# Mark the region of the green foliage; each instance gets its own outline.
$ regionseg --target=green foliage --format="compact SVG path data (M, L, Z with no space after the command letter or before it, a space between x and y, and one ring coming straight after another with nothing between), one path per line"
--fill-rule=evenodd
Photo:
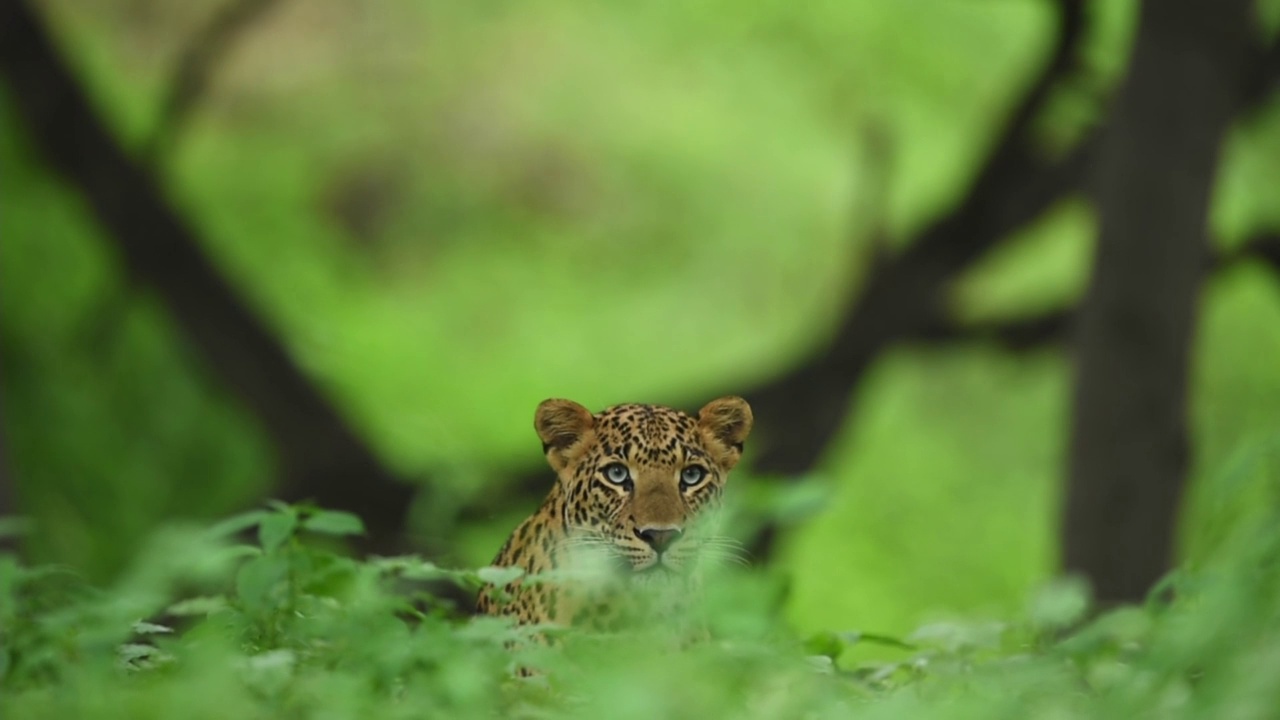
M558 631L554 648L527 641L528 632L494 618L467 618L440 596L441 582L473 592L485 581L509 579L503 570L454 571L409 556L355 561L314 542L319 536L360 532L359 520L344 513L280 504L228 519L208 529L170 528L153 539L119 583L97 590L64 570L0 559L0 713L11 718L213 718L588 717L653 718L908 717L1203 718L1264 716L1279 705L1280 689L1271 681L1280 670L1280 518L1273 506L1266 521L1246 526L1194 570L1179 571L1144 605L1090 613L1085 585L1068 579L1045 586L1009 621L930 623L902 639L865 632L824 632L802 641L781 627L765 601L769 579L753 571L715 572L708 579L711 640L686 644L662 627L642 627L611 634ZM847 661L851 649L869 642L892 650L899 658L871 663ZM518 666L536 671L532 678L516 677Z
M1050 1L604 3L581 0L505 3L320 1L278 4L231 44L172 152L153 167L164 194L199 233L217 267L385 461L409 479L429 477L436 497L464 501L506 493L502 478L541 462L528 420L539 399L566 395L593 406L628 400L678 402L721 390L743 392L822 345L863 278L880 229L900 245L963 197L974 171L1045 56L1054 31ZM24 546L36 563L64 563L97 584L119 583L153 528L172 518L210 519L241 509L275 487L276 469L261 429L218 384L147 288L128 278L80 198L44 165L0 87L0 354L6 458L29 529ZM860 389L848 425L811 481L793 494L736 475L746 524L787 507L774 569L789 579L757 588L803 632L867 626L904 638L923 623L961 616L1013 617L1053 569L1070 366L1058 350L1012 357L988 347L963 346L926 352L904 348L879 360ZM1184 538L1194 563L1268 494L1248 471L1242 496L1215 491L1222 469L1248 442L1275 432L1280 396L1280 290L1266 271L1247 267L1218 275L1206 290L1191 391L1196 468ZM145 145L181 53L226 0L171 2L48 0L38 3L98 110L128 149ZM1020 231L951 288L952 311L964 319L991 321L1052 309L1079 297L1091 260L1093 215L1085 198L1069 199ZM1226 247L1280 224L1280 105L1273 101L1241 122L1224 148L1211 233ZM1092 0L1085 78L1055 97L1035 128L1046 152L1060 153L1095 125L1125 68L1138 2ZM502 508L461 522L447 502L415 510L413 534L435 533L459 566L483 564L529 507ZM298 535L354 530L350 520L316 519L300 508L294 517L242 518L287 553ZM279 602L281 564L261 561L244 581L261 603ZM863 636L845 655L871 659L894 651ZM1274 33L1277 2L1261 3Z
M27 547L40 560L67 562L103 581L117 573L160 518L185 517L205 507L220 515L250 502L273 463L256 423L196 367L158 299L124 278L107 238L102 237L87 209L46 169L13 129L19 127L5 88L0 88L0 180L6 209L0 216L0 299L5 309L0 324L0 378L3 382L5 455L30 525Z

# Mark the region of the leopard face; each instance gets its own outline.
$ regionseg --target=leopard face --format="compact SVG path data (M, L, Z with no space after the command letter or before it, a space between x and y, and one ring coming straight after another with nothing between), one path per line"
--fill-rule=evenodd
M706 544L713 541L706 523L720 502L728 474L741 457L742 445L753 423L750 408L741 398L722 398L706 405L696 417L666 407L636 404L617 405L594 415L572 401L550 400L539 405L534 424L565 494L561 517L568 547L592 548L604 552L619 568L635 573L687 573Z
M739 397L725 397L708 403L695 415L655 405L628 404L614 406L595 414L573 401L558 399L543 401L536 411L534 424L548 461L558 478L541 507L514 530L492 564L519 567L532 576L573 570L578 558L604 559L608 577L603 593L570 583L527 583L517 580L504 587L506 601L496 601L488 590L481 591L476 608L482 613L513 616L521 623L594 624L620 609L618 599L643 586L669 589L695 586L698 561L710 553L723 553L724 544L711 527L730 471L738 462L754 420L749 405Z

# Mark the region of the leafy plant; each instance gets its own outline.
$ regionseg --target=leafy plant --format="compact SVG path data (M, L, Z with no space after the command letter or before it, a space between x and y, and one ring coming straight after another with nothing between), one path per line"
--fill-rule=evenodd
M499 619L466 617L448 595L511 579L509 568L447 569L413 556L355 560L336 550L332 539L363 532L359 519L347 513L275 503L206 528L172 528L156 537L118 584L99 590L58 567L24 567L12 557L0 557L0 711L12 718L289 717L747 717L1178 717L1265 716L1280 705L1273 679L1280 670L1280 533L1277 524L1253 524L1194 569L1179 571L1143 605L1091 612L1086 585L1072 578L1053 582L1033 595L1018 618L932 623L901 639L871 632L824 632L801 642L778 621L770 596L778 584L765 572L730 568L715 574L707 603L714 639L689 645L653 626L607 634L561 631L553 647L519 641L530 632ZM851 649L880 648L875 660L852 660ZM533 679L514 676L516 666L538 669Z

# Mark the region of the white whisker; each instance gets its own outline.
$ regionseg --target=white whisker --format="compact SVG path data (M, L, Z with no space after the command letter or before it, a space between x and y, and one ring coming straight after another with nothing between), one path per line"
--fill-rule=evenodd
M744 567L750 566L749 554L741 542L729 537L716 535L708 537L702 540L699 548L702 554L707 558L714 561L726 561Z

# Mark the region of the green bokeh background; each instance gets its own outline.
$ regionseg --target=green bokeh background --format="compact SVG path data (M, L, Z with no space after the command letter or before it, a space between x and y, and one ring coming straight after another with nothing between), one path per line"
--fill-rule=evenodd
M236 42L178 141L156 168L168 196L199 230L222 271L394 470L453 486L462 496L502 492L510 470L539 462L531 412L543 397L570 397L589 406L698 396L708 388L749 388L819 349L867 271L879 233L900 245L958 201L1009 111L1045 59L1055 31L1049 4L1032 0L793 3L440 2L281 1ZM118 572L151 529L172 518L220 516L253 504L271 491L274 461L260 430L182 343L158 297L123 277L119 260L77 195L44 167L0 85L0 302L5 435L21 508L36 522L28 546L35 560L64 562L101 579ZM808 482L815 511L787 526L774 564L792 579L787 615L802 630L858 628L901 633L933 618L1007 613L1055 571L1057 517L1069 405L1070 357L1055 349L1015 355L977 343L897 349L879 360L860 388L849 424ZM1215 470L1280 432L1280 282L1263 268L1244 265L1215 275L1203 294L1193 373L1194 485L1183 530L1185 553L1193 555L1228 510L1208 501ZM179 54L222 2L48 0L42 6L102 115L130 149L145 147ZM1066 197L953 287L954 314L968 320L1020 317L1076 301L1086 284L1096 221L1087 201ZM1280 225L1280 104L1273 102L1237 124L1225 148L1212 214L1215 242L1226 248ZM1092 2L1096 31L1085 50L1094 83L1105 91L1121 76L1134 24L1133 2ZM1060 92L1040 126L1045 152L1061 151L1099 112L1095 94ZM485 564L515 520L514 514L456 527L451 564Z

